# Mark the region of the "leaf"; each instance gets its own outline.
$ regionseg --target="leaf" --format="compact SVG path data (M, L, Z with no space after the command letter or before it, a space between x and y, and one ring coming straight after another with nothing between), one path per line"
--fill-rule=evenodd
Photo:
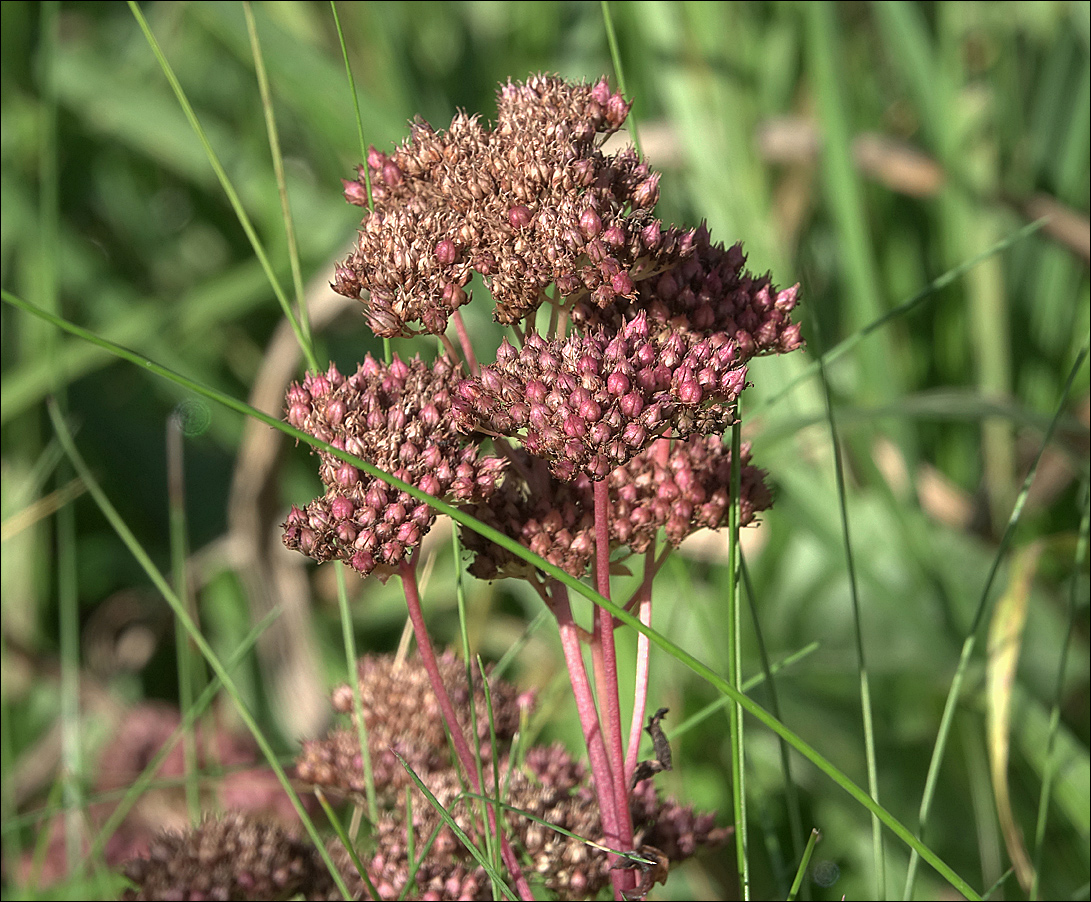
M1012 811L1007 773L1011 738L1011 715L1013 692L1027 614L1027 604L1033 579L1042 548L1041 542L1036 542L1018 552L1015 557L1007 590L998 602L990 624L987 669L987 707L989 760L997 811L1006 846L1020 884L1028 893L1033 882L1034 868Z

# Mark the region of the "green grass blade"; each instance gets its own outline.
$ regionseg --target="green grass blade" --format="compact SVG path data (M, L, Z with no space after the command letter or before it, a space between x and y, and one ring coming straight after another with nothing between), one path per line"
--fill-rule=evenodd
M445 823L476 861L487 873L494 886L499 888L505 898L514 900L518 898L504 880L502 875L493 865L487 852L480 850L425 784L401 755L394 751L395 755L417 787L423 794ZM456 798L461 798L468 794L461 794Z
M728 512L728 578L729 582L727 620L730 625L727 654L729 679L733 688L742 686L742 651L739 564L739 536L741 512L741 427L737 422L731 429L731 502ZM748 901L751 896L749 830L747 814L745 752L744 740L745 730L742 708L735 704L728 706L732 775L732 797L735 826L736 859L743 899Z
M189 546L185 496L184 436L181 415L177 410L168 420L166 430L169 534L172 572L175 592L189 610L194 622L198 621L196 609L191 595L188 574ZM175 629L175 640L179 686L179 705L182 712L188 711L199 689L198 665L184 629ZM197 825L200 815L199 788L197 778L198 759L196 734L188 729L184 735L185 794L191 825Z
M348 683L352 690L354 713L364 775L368 818L372 824L377 823L379 816L369 744L367 726L364 718L353 621L348 598L344 568L335 568L337 584L338 606L348 674Z
M831 445L840 518L841 536L849 585L859 686L869 793L875 802L879 803L878 772L869 676L866 662L859 595L859 583L856 570L850 527L842 452L830 388L822 356L818 355L819 373L824 399ZM885 858L881 822L872 814L872 848L876 885L877 899L884 900L887 896ZM816 344L821 342L819 324L812 320Z
M1041 865L1043 852L1045 847L1050 798L1059 764L1055 755L1060 724L1065 682L1071 639L1076 629L1080 603L1080 575L1086 569L1091 528L1091 485L1086 480L1082 487L1080 504L1081 514L1079 533L1074 556L1074 565L1070 583L1068 628L1065 642L1061 646L1054 699L1051 707L1046 746L1046 765L1040 795L1034 837L1034 877L1029 896L1032 900L1040 898Z
M978 895L970 885L885 809L878 805L848 777L811 746L725 680L711 668L652 628L646 627L635 617L578 580L499 532L465 513L380 470L370 463L333 447L232 397L165 368L132 351L125 349L5 291L0 291L3 300L64 330L94 343L116 355L222 405L267 424L289 436L333 455L402 491L429 504L442 513L511 551L592 602L605 608L617 619L647 636L654 644L715 688L783 738L867 810L878 815L885 825L916 852L968 899L977 899Z
M155 566L107 497L76 448L70 432L55 405L50 404L49 411L55 432L71 462L101 511L155 586L171 606L175 616L185 629L210 665L234 703L240 717L254 738L326 864L339 890L347 896L347 888L318 835L317 831L262 730L244 702L231 676L189 616L182 601L175 595L168 582Z
M1067 404L1069 393L1088 356L1088 347L1086 343L1071 368L1052 421L1025 479L985 581L970 628L963 644L958 664L948 694L928 770L918 816L919 832L923 836L928 822L954 714L976 645L980 628L989 610L992 585L1019 523L1029 490L1043 453L1048 446L1057 423ZM911 899L920 855L915 845L910 858L903 897Z
M237 193L201 125L182 87L138 5L133 0L129 0L129 5L154 54L170 84L186 116L203 147L207 157L259 261L288 321L291 325L311 369L318 370L318 365L298 319L295 315L271 264L263 245L247 214Z
M812 829L805 848L800 860L796 875L791 888L787 896L788 902L794 902L799 892L809 866L816 844L821 838L821 833L816 829Z
M308 360L318 363L314 351L299 258L298 248L288 192L286 176L270 87L251 3L247 0L243 6L265 118L269 145L272 157L286 235L288 255L299 318L299 338Z
M778 720L783 721L774 677L775 669L769 657L757 609L757 601L746 560L740 549L740 572L755 633L755 641L761 664L761 681L768 688L770 713ZM797 787L793 778L789 750L783 738L777 736L781 767L783 776L793 851L798 861L804 857L804 847L802 813ZM739 685L743 692L748 691L748 684L744 683ZM809 899L809 892L804 896Z

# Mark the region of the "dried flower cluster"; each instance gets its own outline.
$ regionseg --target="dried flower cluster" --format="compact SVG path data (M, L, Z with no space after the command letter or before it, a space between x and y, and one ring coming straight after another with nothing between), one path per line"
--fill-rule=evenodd
M745 367L738 364L736 346L678 331L651 341L646 317L641 313L614 333L573 334L563 342L548 342L531 332L519 351L505 341L498 350L496 363L483 368L478 377L461 382L453 407L455 425L467 432L477 429L511 437L518 435L528 453L550 460L553 473L564 481L583 471L593 479L604 479L667 430L682 438L695 433L719 433L733 421L733 406L745 384Z
M695 233L692 243L692 253L656 277L639 282L636 300L629 302L616 302L603 309L580 300L572 306L572 319L586 328L600 327L617 330L626 319L641 311L648 317L658 341L678 332L695 334L711 340L735 342L740 361L762 354L791 352L801 346L800 327L789 319L798 299L798 285L779 291L772 285L769 275L755 277L744 269L746 259L740 244L726 248L711 243L707 228L701 226Z
M450 769L451 763L442 716L426 672L416 661L399 665L392 656L366 656L359 661L358 670L363 715L368 737L375 786L393 795L386 801L396 804L404 787L412 782L395 755L410 761L420 777ZM325 739L306 741L297 763L297 776L305 782L362 799L365 788L358 730L354 727L334 729ZM483 755L490 758L488 710L479 674L475 680L472 717L465 667L451 651L437 658L442 678L449 690L463 730L469 732L472 722L476 722L476 736ZM521 706L528 701L516 695L512 685L499 681L490 685L494 729L498 741L509 741L519 726ZM333 691L333 704L336 711L349 715L353 708L353 692L346 683Z
M624 124L630 105L603 80L592 86L570 84L551 76L536 76L524 84L508 84L499 93L497 123L490 131L475 116L457 115L446 132L438 132L418 119L407 142L390 156L373 150L367 161L375 208L365 217L356 249L337 271L334 289L354 299L368 293L368 321L375 332L382 336L443 331L452 312L470 300L464 288L475 271L483 275L496 303L499 322L514 323L536 310L552 283L563 297L589 297L600 306L634 294L635 282L689 252L692 234L662 227L649 213L658 199L658 177L630 150L607 156L600 151L601 140ZM364 207L368 200L362 172L360 180L346 183L346 198Z
M479 844L484 841L479 802L465 798L466 780L454 763L424 669L418 658L399 663L391 655L361 658L358 675L377 796L384 809L368 840L370 851L361 855L369 878L382 898L492 899L489 877L423 794L413 788L412 823L407 822L404 787L414 785L393 752L400 754L465 833ZM513 767L508 755L511 738L530 706L529 697L502 680L489 679L493 732L498 739L496 784L488 748L481 749L487 786L500 785L503 801L514 808L503 815L529 880L562 899L592 898L611 880L607 854L592 844L604 841L592 780L585 767L559 745L530 747L520 765ZM311 843L298 832L238 812L207 821L185 833L166 831L152 842L149 854L126 865L125 874L134 884L124 899L229 899L337 898L333 881ZM642 856L676 864L701 848L723 844L732 831L715 826L714 817L659 798L650 779L637 784L631 804ZM356 731L338 729L323 740L307 743L296 765L299 779L359 798L363 791L362 761ZM478 737L483 744L489 736L489 713L480 676L470 691L464 666L450 651L439 659L462 724L469 726L471 704L477 709ZM353 898L369 899L368 890L345 848L331 840L330 853ZM333 706L344 713L352 709L352 692L346 684L333 690Z
M465 798L466 782L454 764L424 670L416 658L398 665L392 657L368 657L359 662L360 688L378 796L387 800L387 808L376 827L375 849L367 871L382 898L395 898L405 892L411 873L409 830L418 851L436 831L436 839L414 876L413 898L452 899L492 898L488 877L421 792L413 792L413 825L407 824L403 788L411 783L392 753L397 751L469 836L483 842L479 804ZM502 680L489 679L494 734L500 743L497 758L502 800L520 812L506 811L507 830L520 854L529 878L563 899L591 898L610 881L606 853L525 816L530 815L595 843L604 839L588 770L559 745L528 748L522 766L512 767L506 750L521 718L529 715L530 699ZM697 815L690 808L659 800L650 780L639 784L631 802L642 843L657 847L673 863L689 857L700 847L724 843L731 831L715 827L712 815ZM296 766L301 777L312 772L314 761L321 761L328 788L360 793L361 765L357 734L334 731L328 739L308 744ZM470 697L464 666L449 652L439 659L461 723L470 724ZM476 680L473 693L487 786L493 786L487 710L482 687ZM362 897L365 885L350 867L342 867L351 892ZM334 690L334 706L342 711L352 707L349 686ZM395 792L380 783L390 778ZM386 762L394 760L399 776Z
M275 823L265 822L243 813L233 812L220 818L208 819L188 832L163 832L153 840L147 857L132 859L123 873L135 886L121 894L123 900L196 900L213 899L282 900L305 894L308 899L330 898L334 890L333 880L310 840Z
M179 709L160 702L144 702L119 713L120 720L112 724L109 739L99 754L96 769L85 813L87 832L81 854L89 854L91 837L95 836L111 821L126 792L170 740L176 740L158 766L153 784L144 790L106 840L101 856L110 867L119 867L134 857L149 855L151 837L167 828L182 829L190 820L183 778L189 769L183 744L176 741L182 720ZM211 809L234 809L262 819L285 823L298 818L291 802L249 735L234 733L229 727L205 722L192 726L196 741L196 766L202 774L223 773L217 780L201 780L201 803ZM24 883L44 888L69 878L71 865L68 833L63 815L53 817L43 828L45 850L31 849L22 860L10 865Z
M434 363L366 360L354 376L344 378L333 368L290 388L287 400L289 422L498 527L576 576L584 573L591 557L586 480L609 480L614 505L611 542L641 551L657 529L667 527L671 545L695 529L724 524L702 498L685 498L668 514L632 490L664 456L653 444L666 435L699 495L726 501L725 454L703 441L732 425L750 357L799 348L799 327L790 321L798 288L777 290L768 277L748 274L741 247L712 244L706 227L684 232L653 217L659 179L630 149L606 155L601 142L624 124L630 106L602 80L593 85L570 84L548 75L501 87L495 125L459 113L445 132L417 121L408 140L390 155L372 149L367 164L374 198L370 204L364 178L345 183L346 198L366 209L355 251L337 270L334 289L365 302L371 328L385 336L444 331L452 314L471 299L464 289L474 271L486 278L500 323L527 323L518 347L503 341L493 362L468 375L445 354ZM363 574L387 575L405 559L434 521L433 509L333 456L320 453L325 496L288 515L284 542L317 560L341 559ZM744 520L770 503L759 471L747 466L743 481ZM576 328L539 336L527 318L544 302L555 307L555 322ZM532 571L507 558L474 566L480 576L525 575ZM466 545L481 550L484 541L465 532ZM555 479L543 479L535 460L543 460ZM672 502L669 488L660 494L660 505ZM491 436L495 451L482 450Z
M673 442L664 455L660 447L649 447L609 474L608 482L613 506L609 523L611 550L624 547L641 554L653 546L661 528L669 545L677 547L694 529L726 526L730 500L731 453L718 436ZM567 482L555 478L540 460L524 453L515 453L512 466L490 501L467 508L473 515L572 575L584 575L594 554L593 488L590 478L582 474ZM473 557L469 572L478 578L531 577L535 569L508 550L468 530L462 541ZM764 482L764 472L750 464L750 446L743 444L741 459L741 526L752 523L757 513L770 507L773 500Z
M371 329L383 337L438 334L443 352L433 363L367 360L347 378L333 366L289 389L286 412L292 425L467 513L578 579L592 570L598 595L608 599L621 554L645 554L644 580L625 606L649 624L654 576L665 558L656 548L662 536L669 550L697 529L723 527L736 503L744 526L772 504L762 471L751 464L749 445L734 459L720 437L737 419L750 359L801 347L799 327L790 320L799 292L746 272L742 247L713 244L705 227L682 230L654 218L660 178L630 149L606 154L603 140L624 125L630 105L603 80L588 86L539 75L501 88L494 125L461 113L441 132L418 120L406 142L389 155L372 149L357 181L345 181L345 198L365 209L356 246L335 274L334 290L362 301ZM472 574L485 579L513 576L529 580L556 617L588 752L589 774L556 748L516 766L502 750L519 717L513 697L493 696L498 749L490 748L476 689L452 702L443 686L459 684L454 660L436 662L416 586L417 548L436 515L429 503L321 450L322 497L288 514L284 543L318 560L340 559L362 574L399 574L431 689L455 745L461 777L444 751L439 728L419 716L429 709L424 677L394 676L388 663L369 664L365 682L374 688L363 714L375 742L375 774L394 791L408 786L395 751L421 773L474 837L485 829L461 794L496 776L506 788L508 803L624 852L646 849L650 860L641 876L617 870L620 859L540 828L533 820L510 815L500 848L507 869L517 873L516 848L528 856L538 880L564 899L592 894L610 881L615 898L642 896L670 863L722 834L687 810L659 804L646 777L669 763L635 761L648 687L647 642L638 644L637 713L625 748L614 632L620 619L597 603L591 632L577 626L563 580L550 580L508 547L463 529ZM427 898L472 898L487 890L485 876L428 805L420 804L410 825L400 807L387 812L376 828L380 846L371 865L381 895L417 888ZM358 797L363 790L356 732L345 729L307 747L299 765L305 780ZM494 317L513 334L483 366L459 314L472 276L482 276L494 302ZM408 836L423 844L435 828L440 835L415 878L410 871ZM585 643L596 666L593 688L583 662ZM480 779L470 744L486 747Z

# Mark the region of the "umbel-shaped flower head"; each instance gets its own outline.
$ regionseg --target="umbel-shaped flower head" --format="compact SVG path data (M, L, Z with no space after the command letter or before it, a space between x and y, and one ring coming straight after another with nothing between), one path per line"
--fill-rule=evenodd
M707 340L683 331L651 337L644 313L612 332L599 329L584 335L575 333L563 342L548 342L531 332L520 351L505 342L498 351L496 363L482 369L478 377L461 382L453 407L455 425L467 431L475 429L520 438L526 451L550 460L553 473L560 479L572 479L581 470L597 481L627 462L667 430L682 438L695 433L720 432L734 420L733 407L745 384L745 370L734 342L719 335Z
M325 374L311 375L288 390L288 422L333 446L357 456L432 495L463 502L484 500L495 488L506 461L482 455L453 430L450 417L452 394L462 374L443 356L430 365L417 358L405 363L395 356L389 367L368 356L353 375L346 378L332 364ZM293 507L285 524L284 544L320 561L340 558L362 574L391 572L420 541L436 519L432 507L326 452L319 452L321 477L328 491L303 509Z
M574 84L540 74L523 83L505 85L499 92L497 122L490 130L476 117L459 113L445 132L417 120L407 141L390 156L372 149L367 164L373 188L374 209L365 214L355 250L338 269L333 286L338 293L366 301L369 324L379 336L443 332L451 313L469 300L465 287L475 271L483 276L495 301L497 321L513 324L538 308L551 284L566 298L588 297L598 306L634 296L636 283L690 252L692 233L663 227L650 213L658 198L658 177L629 149L608 156L600 150L603 140L623 125L631 106L602 79L594 85ZM364 206L368 196L362 178L345 184L348 201Z
M649 532L665 528L672 545L697 527L722 525L727 502L727 453L713 447L736 414L750 358L800 348L799 327L790 320L799 292L747 272L742 248L712 243L707 229L681 230L654 219L659 177L629 149L607 155L602 141L625 123L630 105L603 80L589 86L540 75L501 87L495 124L459 113L444 132L417 120L407 141L389 155L372 149L367 162L375 205L370 207L363 178L344 184L347 200L366 209L354 251L336 271L335 290L364 302L371 327L382 337L444 331L452 314L471 299L465 288L475 272L483 276L494 300L496 320L514 326L515 343L502 342L493 362L463 373L450 342L439 361L380 364L370 358L347 380L334 369L293 386L286 402L291 423L469 512L581 575L590 557L586 525L589 483L608 483L617 524L610 543L647 548ZM433 508L327 454L319 454L326 495L287 517L285 543L318 560L343 559L361 573L385 574L402 561L434 521ZM630 516L628 496L651 469L684 458L688 482L726 505L714 514L681 496L669 515L660 510L670 499L644 497ZM770 496L746 452L742 503L748 517L769 506ZM466 543L480 552L474 572L499 576L524 569L473 536ZM549 334L538 334L533 315L544 302L553 307ZM480 451L491 438L496 457Z

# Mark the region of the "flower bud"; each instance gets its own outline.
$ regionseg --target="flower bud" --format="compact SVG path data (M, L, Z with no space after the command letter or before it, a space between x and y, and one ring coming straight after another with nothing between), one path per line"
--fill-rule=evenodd
M326 407L326 418L330 425L335 427L340 425L344 419L346 411L346 406L344 401L340 399L335 399Z
M452 264L458 259L459 251L457 245L449 239L445 238L437 243L435 247L435 255L439 263L446 266Z
M594 209L588 207L582 213L580 219L580 227L583 232L588 238L592 238L600 234L602 230L602 223L601 219Z
M330 509L332 516L337 519L347 519L351 518L354 512L354 506L351 500L343 496L337 496L331 501Z
M358 181L352 180L342 179L345 199L351 204L363 207L368 207L368 199L366 187Z
M347 488L359 482L359 472L357 468L347 463L343 463L336 472L335 476L335 480L337 484Z
M630 385L630 379L623 373L614 371L607 377L607 389L609 393L615 396L621 396L628 392Z
M635 290L635 284L629 274L624 272L619 272L612 277L611 282L611 287L618 295L628 296Z
M403 180L402 171L393 160L387 160L383 165L381 172L381 176L386 185L393 187L402 184Z
M691 378L682 382L679 386L677 392L678 398L683 404L692 405L697 405L702 401L703 393L700 385L695 379Z
M518 205L510 208L508 212L509 224L515 229L521 229L530 225L532 221L532 215L530 209L525 205Z

